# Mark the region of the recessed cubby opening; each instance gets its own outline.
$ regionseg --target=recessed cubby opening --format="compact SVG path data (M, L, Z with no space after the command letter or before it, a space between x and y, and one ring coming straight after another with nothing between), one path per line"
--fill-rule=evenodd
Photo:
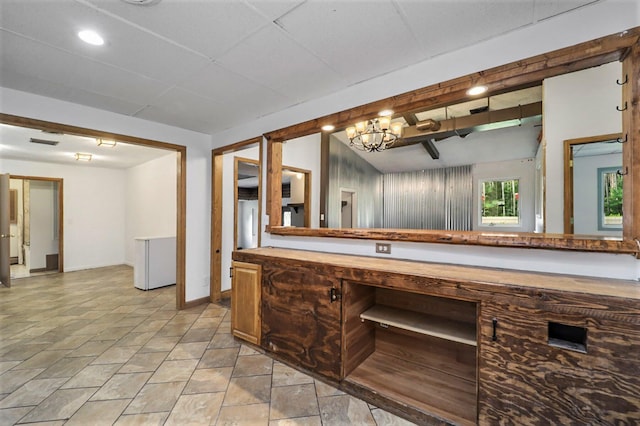
M476 303L382 288L349 282L344 284L343 293L345 300L343 315L345 336L343 367L346 380L404 405L412 406L421 411L435 414L459 424L475 424L477 417L477 368Z
M584 353L587 353L587 329L584 327L574 326L553 322L548 322L548 345L557 347Z

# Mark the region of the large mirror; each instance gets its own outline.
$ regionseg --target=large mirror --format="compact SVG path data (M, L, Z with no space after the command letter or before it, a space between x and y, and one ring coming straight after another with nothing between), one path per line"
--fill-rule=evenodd
M520 237L531 238L532 234L548 240L543 247L576 248L576 242L559 241L563 239L623 241L623 181L628 170L623 161L624 133L622 104L625 76L622 61L602 58L602 62L579 67L511 86L501 82L484 94L460 94L445 102L428 96L423 103L410 103L411 108L357 116L351 120L343 120L334 131L319 131L299 137L283 138L281 156L290 167L303 167L319 177L310 208L311 225L297 235L306 235L386 238L381 229L393 229L390 239L425 240L418 231L445 231L448 238L466 239L473 234L456 233L470 231L492 236L494 243L501 235L510 240L507 245L521 245ZM567 155L575 155L575 165L590 164L590 180L566 175ZM567 154L565 140L597 141L601 142L588 147L577 144ZM624 251L629 244L598 243L598 249ZM377 134L365 129L377 125L385 131L379 144L371 143ZM572 191L573 212L567 221L567 191ZM318 127L325 121L355 114L339 114L314 121ZM295 231L274 229L275 233L296 234ZM294 136L299 130L294 126L290 131ZM398 236L398 230L410 232ZM584 250L590 243L580 245Z

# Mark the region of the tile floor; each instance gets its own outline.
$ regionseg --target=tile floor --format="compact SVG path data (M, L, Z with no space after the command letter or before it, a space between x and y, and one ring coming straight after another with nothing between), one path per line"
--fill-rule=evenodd
M0 286L0 425L26 424L67 425L405 425L412 424L284 365L234 339L230 333L228 309L222 305L206 304L183 311L175 310L175 286L144 292L133 288L132 269L126 265L91 270L18 279L10 289Z

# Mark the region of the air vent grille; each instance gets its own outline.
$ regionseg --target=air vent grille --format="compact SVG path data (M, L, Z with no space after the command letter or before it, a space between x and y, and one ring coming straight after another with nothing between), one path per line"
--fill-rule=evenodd
M49 140L42 139L30 138L30 142L32 143L39 144L54 146L58 145L59 143L59 141Z

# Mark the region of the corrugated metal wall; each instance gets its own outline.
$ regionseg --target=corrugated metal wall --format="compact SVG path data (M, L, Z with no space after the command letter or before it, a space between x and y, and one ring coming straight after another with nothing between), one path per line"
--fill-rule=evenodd
M356 154L351 149L335 138L331 137L330 142L330 156L328 202L326 211L327 217L327 226L331 228L339 228L341 215L341 199L340 188L354 189L357 194L357 222L354 227L363 228L382 228L382 174L376 169Z
M434 169L384 175L384 228L412 229L465 230L470 230L472 225L472 181L471 166L461 166L449 168Z

